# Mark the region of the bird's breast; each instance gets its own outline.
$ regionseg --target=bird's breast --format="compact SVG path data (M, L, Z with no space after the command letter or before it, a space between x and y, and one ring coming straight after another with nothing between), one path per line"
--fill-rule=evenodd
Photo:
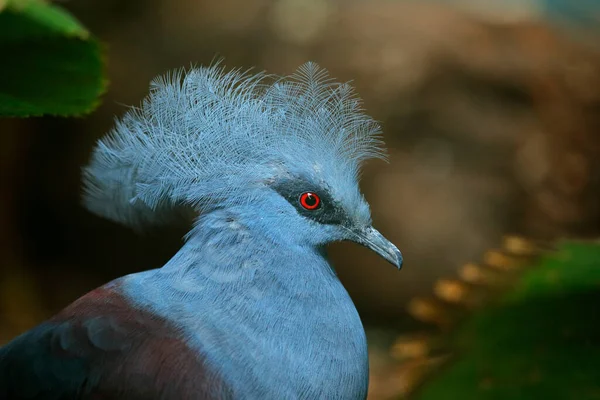
M253 308L249 306L239 313L230 312L211 319L209 323L199 323L190 328L190 336L198 349L203 352L236 393L242 398L279 399L293 399L297 398L358 399L365 397L368 384L368 360L364 331L354 307L343 307L325 304L318 308L312 306L313 301L306 304L299 302L278 310L273 306L269 309L261 307Z
M296 265L292 260L302 260L300 256L293 257L283 254L282 259L252 264L253 270L240 272L236 278L228 274L229 279L223 279L224 273L232 271L232 265L247 265L243 261L230 263L219 271L210 261L196 266L185 266L186 275L158 270L136 275L129 280L128 285L132 299L178 326L183 333L188 346L218 375L237 398L252 399L361 399L366 397L368 382L368 360L365 334L358 314L349 296L324 259L315 254L312 260L309 255ZM191 260L189 256L178 260Z

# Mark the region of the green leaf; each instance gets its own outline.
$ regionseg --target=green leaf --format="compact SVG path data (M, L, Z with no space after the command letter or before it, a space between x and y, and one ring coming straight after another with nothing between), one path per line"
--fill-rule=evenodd
M421 400L459 399L464 400L485 400L574 399L583 400L600 399L600 307L600 248L599 244L565 243L558 254L546 257L540 264L523 274L513 289L505 295L500 303L482 310L471 317L454 336L453 344L457 359L425 383L415 398Z
M99 97L104 91L106 84L103 74L103 62L101 45L74 17L58 6L46 3L40 0L9 0L4 3L0 0L0 53L2 57L0 64L0 116L15 116L19 117L49 115L71 116L84 114L93 110L99 103Z

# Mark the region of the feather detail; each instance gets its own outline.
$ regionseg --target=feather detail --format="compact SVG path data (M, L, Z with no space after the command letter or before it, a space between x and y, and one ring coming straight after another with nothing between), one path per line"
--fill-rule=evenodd
M149 95L140 108L130 110L116 125L108 137L99 141L88 167L84 169L85 190L84 203L92 212L133 227L163 223L170 220L174 206L185 205L199 211L251 199L246 193L281 176L304 174L325 169L336 179L356 179L361 161L374 157L383 157L379 126L362 111L360 102L349 85L336 83L327 77L327 72L309 61L292 76L279 78L259 73L254 75L238 70L227 72L218 63L211 67L177 71L152 81Z

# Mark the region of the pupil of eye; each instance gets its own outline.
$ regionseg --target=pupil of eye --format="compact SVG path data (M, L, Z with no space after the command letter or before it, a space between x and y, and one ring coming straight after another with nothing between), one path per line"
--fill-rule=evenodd
M312 206L314 206L315 205L317 201L315 196L311 194L308 194L306 197L305 201L307 205Z

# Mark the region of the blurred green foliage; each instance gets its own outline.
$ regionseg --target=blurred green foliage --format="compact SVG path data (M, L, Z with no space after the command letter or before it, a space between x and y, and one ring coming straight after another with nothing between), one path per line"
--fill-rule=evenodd
M524 273L514 288L496 304L475 314L456 333L452 340L457 358L424 385L415 398L422 400L459 399L497 400L503 399L576 399L581 400L600 399L600 307L600 244L571 243L562 244L559 252L544 258L538 265Z
M47 115L74 116L90 112L98 105L100 96L104 91L106 84L103 74L102 50L99 42L73 17L65 10L56 5L49 4L41 0L0 0L0 52L2 59L0 66L0 116L22 117Z

